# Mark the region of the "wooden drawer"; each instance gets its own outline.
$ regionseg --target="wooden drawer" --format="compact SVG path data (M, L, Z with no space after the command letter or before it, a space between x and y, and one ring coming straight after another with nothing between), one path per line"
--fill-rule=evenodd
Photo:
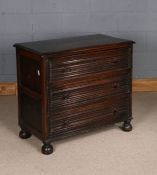
M41 65L39 61L28 58L22 57L20 57L19 61L20 61L19 65L20 69L20 83L21 85L26 87L32 90L37 92L41 92Z
M121 99L125 100L120 102L123 106L125 102L127 105L127 103L126 99L130 97L130 94L121 94L119 95L115 95L111 96L111 95L107 97L103 97L99 99L95 98L90 101L83 103L82 103L78 106L74 106L70 108L64 108L64 107L59 110L57 110L51 106L49 108L49 118L55 120L59 120L65 118L66 118L72 114L80 114L88 111L97 110L103 110L105 108L109 109L109 108L113 106L121 104L119 102L120 98Z
M92 103L80 106L76 108L72 108L67 110L62 111L60 110L58 114L52 113L52 116L49 116L50 130L50 134L61 134L67 131L75 129L77 130L77 128L92 127L102 124L103 125L112 123L117 122L123 120L128 117L130 106L129 99L130 101L130 95L128 94L122 94L124 95L110 97L106 99L96 100L98 101L93 101Z
M53 91L53 93L59 92L62 92L66 90L72 90L80 88L83 88L100 84L104 84L107 83L113 79L113 77L122 77L127 75L131 75L131 70L129 69L125 69L121 70L116 70L107 72L103 72L92 74L87 75L85 76L74 78L69 79L65 80L66 79L53 81L50 79L49 79L48 84L48 88L50 95ZM130 80L129 78L128 80Z
M110 50L97 52L87 53L69 56L65 57L61 57L57 56L52 59L49 60L49 73L52 77L50 78L55 79L62 79L80 76L83 75L93 73L105 71L108 71L112 69L119 69L128 68L131 66L130 59L130 49L126 48L122 48L120 49Z
M97 84L95 85L82 88L79 88L79 87L73 90L67 90L65 89L61 92L55 93L52 91L49 92L49 105L54 107L53 108L56 110L58 110L80 105L81 103L85 103L94 99L98 99L103 97L115 94L121 94L128 93L131 91L130 88L130 73L119 76L116 76L111 78L105 79L107 80L103 83Z

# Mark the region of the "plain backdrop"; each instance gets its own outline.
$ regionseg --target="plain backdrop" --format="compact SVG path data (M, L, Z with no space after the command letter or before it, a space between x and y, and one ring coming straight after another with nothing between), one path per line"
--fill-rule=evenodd
M136 44L134 48L134 70L133 72L134 78L148 78L157 77L157 0L0 0L0 82L16 82L16 66L15 49L11 46L17 42L23 42L46 39L58 38L68 36L92 34L93 33L101 33L136 41Z

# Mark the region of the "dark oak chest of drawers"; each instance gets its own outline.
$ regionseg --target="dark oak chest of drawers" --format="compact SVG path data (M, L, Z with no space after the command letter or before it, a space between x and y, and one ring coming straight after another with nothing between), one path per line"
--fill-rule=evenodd
M34 42L15 44L17 56L18 95L19 123L21 130L19 136L24 139L29 138L33 134L43 141L42 153L49 154L54 150L50 143L55 140L75 135L80 133L84 133L95 129L103 127L108 124L113 124L117 122L124 122L122 128L125 131L130 131L132 128L130 122L132 118L131 110L132 72L132 55L133 41L124 40L103 35L91 35L87 36L83 36Z

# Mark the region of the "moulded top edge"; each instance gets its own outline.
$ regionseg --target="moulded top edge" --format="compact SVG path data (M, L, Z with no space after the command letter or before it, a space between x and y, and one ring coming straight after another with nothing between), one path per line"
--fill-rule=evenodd
M135 42L133 41L121 39L105 35L99 34L94 35L78 36L65 38L55 39L46 40L29 42L22 43L18 43L14 44L14 47L19 48L20 48L34 52L41 55L45 54L61 52L71 50L76 50L86 48L86 49L89 48L101 46L110 46L120 44L126 44L124 43L134 44Z

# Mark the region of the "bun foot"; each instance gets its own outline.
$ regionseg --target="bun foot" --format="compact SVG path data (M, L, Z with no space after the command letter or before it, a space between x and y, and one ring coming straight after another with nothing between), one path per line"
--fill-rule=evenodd
M30 133L23 130L22 129L19 133L19 137L22 139L27 139L31 137L32 135Z
M47 144L47 143L43 145L41 149L41 152L46 155L52 154L53 152L53 146L51 144Z
M127 132L132 131L132 126L130 122L131 121L124 121L123 126L121 127L123 131Z

